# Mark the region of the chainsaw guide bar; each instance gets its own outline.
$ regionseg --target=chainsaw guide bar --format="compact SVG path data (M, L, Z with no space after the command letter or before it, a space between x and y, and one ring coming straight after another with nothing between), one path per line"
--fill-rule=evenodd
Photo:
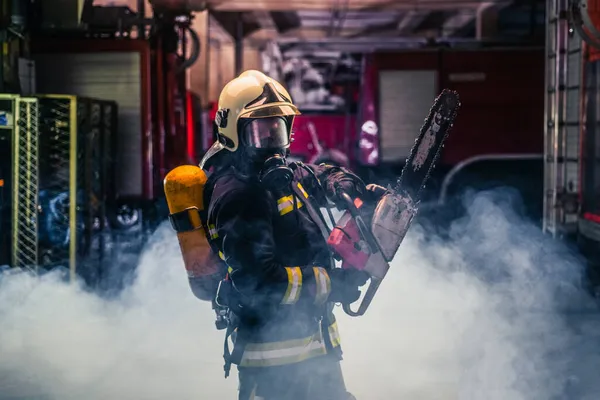
M461 104L458 93L452 90L444 89L435 100L421 129L400 176L393 191L407 193L416 205L419 201L421 193L440 155L446 139L453 125Z

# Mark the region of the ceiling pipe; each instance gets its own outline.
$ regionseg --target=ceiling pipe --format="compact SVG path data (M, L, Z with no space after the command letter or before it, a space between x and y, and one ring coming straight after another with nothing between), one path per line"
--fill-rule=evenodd
M243 0L150 0L151 4L172 9L180 9L190 11L204 11L207 7L215 11L236 11L249 12L258 9L265 9L271 11L328 11L340 0L308 0L304 2L292 2L285 0ZM360 11L366 9L376 9L394 11L405 11L417 9L427 11L434 11L453 10L459 8L475 8L481 4L481 0L418 0L410 1L388 0L380 1L348 1L348 11ZM496 3L507 3L507 0L501 0Z
M379 44L384 45L388 44L396 46L401 45L413 46L416 45L424 45L434 43L442 45L450 45L473 44L479 43L484 44L513 43L525 43L518 38L512 39L503 38L499 39L491 38L483 38L479 40L472 38L443 37L430 40L426 38L416 37L381 37L373 36L371 37L364 37L348 38L342 37L320 38L297 38L289 37L279 38L274 41L281 45L317 46L324 45L350 45L354 44L360 46L374 45Z

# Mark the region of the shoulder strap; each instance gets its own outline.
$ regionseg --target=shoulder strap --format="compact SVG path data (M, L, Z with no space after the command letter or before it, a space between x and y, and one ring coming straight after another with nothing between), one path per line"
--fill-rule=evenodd
M204 205L204 209L201 214L201 216L203 223L203 227L205 230L209 244L212 250L215 255L219 255L221 250L216 240L212 236L210 227L211 223L209 220L210 211L213 205L211 203L215 185L218 178L220 174L216 173L211 173L208 177L203 195ZM227 267L224 268L227 270Z
M311 199L312 195L302 191L298 185L298 182L293 182L292 189L297 197L302 199L305 204L307 210L313 221L318 227L325 241L329 238L330 233L329 229L326 224L325 220L322 214L314 205ZM308 194L308 198L307 196L303 193Z

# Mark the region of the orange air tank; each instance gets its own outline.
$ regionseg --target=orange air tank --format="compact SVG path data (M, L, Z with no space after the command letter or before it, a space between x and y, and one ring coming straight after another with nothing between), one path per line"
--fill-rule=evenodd
M177 234L181 252L186 270L190 279L207 278L219 272L219 258L213 253L208 241L201 217L201 213L204 209L204 186L207 181L207 175L200 167L192 165L184 165L175 168L167 174L164 180L164 189L169 210L171 223Z

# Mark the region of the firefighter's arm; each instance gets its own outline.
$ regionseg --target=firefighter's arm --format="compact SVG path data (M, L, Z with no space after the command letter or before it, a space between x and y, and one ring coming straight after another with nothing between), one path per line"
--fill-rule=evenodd
M229 268L234 290L239 296L239 302L250 307L273 303L291 305L304 301L325 302L329 297L331 290L331 281L326 269L315 265L296 266L279 264L275 259L275 243L273 235L271 206L267 198L250 191L240 190L234 193L229 193L219 206L215 208L215 227L219 236L223 238L222 245L223 257Z

